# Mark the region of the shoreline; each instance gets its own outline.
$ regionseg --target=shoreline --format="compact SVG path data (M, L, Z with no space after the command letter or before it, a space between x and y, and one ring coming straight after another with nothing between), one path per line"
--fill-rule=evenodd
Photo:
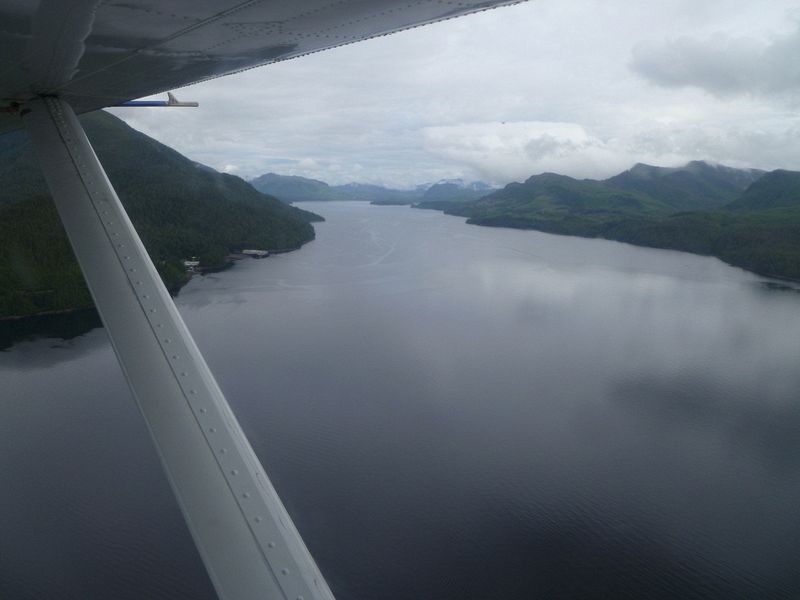
M794 278L787 276L771 274L753 269L734 263L730 262L715 254L694 252L678 248L653 245L639 244L629 241L596 235L581 235L577 233L571 233L551 231L534 227L516 227L512 225L496 225L488 223L475 222L471 218L467 218L464 224L476 226L517 230L537 231L537 232L555 235L588 239L598 239L620 243L640 248L646 248L686 253L695 256L707 257L714 258L733 268L737 268L760 277L782 281L791 283L800 284L800 278ZM465 217L448 213L442 211L445 215Z
M578 232L558 231L532 225L528 223L521 223L517 226L513 224L484 222L479 218L447 211L449 207L412 205L412 208L418 208L424 210L437 210L446 215L466 219L465 224L470 225L495 228L503 228L515 230L527 230L556 235L589 239L599 239L627 244L636 247L682 252L696 256L712 257L717 259L729 266L740 269L757 276L800 285L800 277L795 277L770 273L730 261L717 254L696 252L682 248L651 244L642 244L622 239L600 235L593 235L588 232L585 236Z
M85 311L97 311L93 303L85 305L55 310L48 310L34 313L19 315L0 315L0 325L5 324L32 322L36 320L51 317L56 317L60 315L69 315L79 313ZM244 259L227 259L225 263L217 266L202 268L197 272L193 273L187 273L188 275L180 285L171 289L167 288L168 292L172 298L178 297L182 288L186 285L196 276L204 276L207 274L218 273L230 269L238 262ZM270 255L277 254L283 254L295 251L300 249L307 243L314 241L314 237L301 244L296 247L269 250Z

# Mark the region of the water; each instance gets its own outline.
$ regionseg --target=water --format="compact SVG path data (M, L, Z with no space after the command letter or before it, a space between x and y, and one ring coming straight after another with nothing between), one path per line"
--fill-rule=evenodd
M708 258L596 240L468 226L462 220L427 211L345 203L308 206L329 219L317 227L317 240L295 253L240 263L233 270L193 280L177 304L338 599L661 598L800 598L800 367L800 293ZM0 598L214 598L101 328L80 337L22 341L0 354Z

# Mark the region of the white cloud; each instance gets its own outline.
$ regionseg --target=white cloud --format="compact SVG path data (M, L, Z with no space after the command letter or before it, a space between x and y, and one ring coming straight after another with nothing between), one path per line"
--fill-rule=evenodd
M573 123L535 122L492 122L427 128L423 130L426 151L457 164L467 164L485 179L495 182L505 182L524 179L533 174L549 171L564 172L574 172L578 168L585 176L596 177L604 176L628 166L628 157L614 156L620 153L610 144L588 134L581 125Z
M748 93L776 96L780 99L784 95L796 96L800 91L800 26L790 34L778 36L766 41L748 37L734 37L720 31L707 39L681 37L663 42L648 42L637 45L633 51L632 69L656 84L670 87L694 86L723 97L737 94Z

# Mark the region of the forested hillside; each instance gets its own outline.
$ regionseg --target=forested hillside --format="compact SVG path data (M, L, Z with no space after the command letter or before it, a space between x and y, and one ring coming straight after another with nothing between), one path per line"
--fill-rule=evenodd
M321 219L312 213L294 208L256 190L242 179L200 166L166 146L132 129L119 119L105 112L97 112L81 118L89 138L168 288L175 292L188 279L181 261L196 255L204 267L223 267L230 251L247 247L276 250L296 248L315 237L311 221ZM19 131L0 137L0 317L19 316L90 306L91 301L25 134Z
M642 165L606 181L579 180L552 174L543 174L509 186L474 202L427 206L442 209L447 213L467 217L470 224L533 229L558 234L605 238L645 246L685 251L717 257L731 264L768 276L800 279L800 173L787 171L762 172L715 167L701 163L690 163L684 169L663 169Z
M670 206L674 210L694 210L719 208L735 200L745 189L764 175L763 171L752 169L736 169L720 165L712 165L702 161L693 161L682 167L672 168L658 167L639 163L629 170L607 179L603 183L609 186L630 191L643 193Z

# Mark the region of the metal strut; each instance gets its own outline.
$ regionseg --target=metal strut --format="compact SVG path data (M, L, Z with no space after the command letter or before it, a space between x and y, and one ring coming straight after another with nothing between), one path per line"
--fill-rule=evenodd
M45 97L23 105L21 113L62 221L121 366L134 397L146 421L168 479L220 599L243 599L332 600L332 595L242 431L170 297L69 104L57 98Z

